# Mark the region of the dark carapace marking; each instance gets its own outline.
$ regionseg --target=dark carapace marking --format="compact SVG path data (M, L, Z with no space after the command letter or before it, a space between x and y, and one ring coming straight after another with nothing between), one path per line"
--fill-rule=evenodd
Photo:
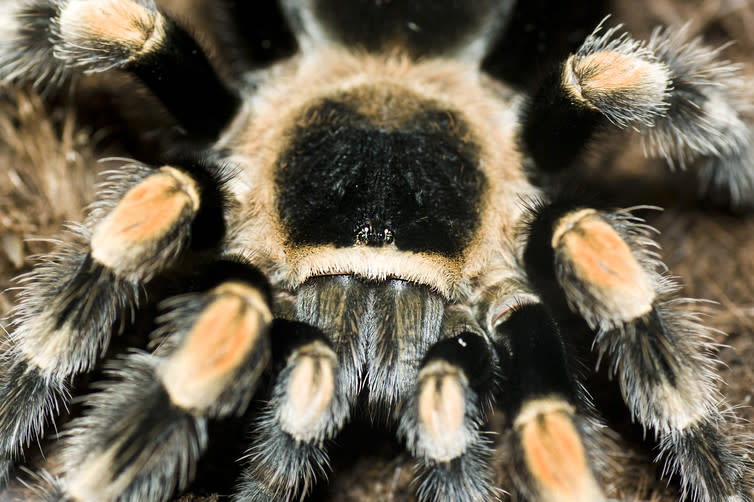
M407 109L401 105L409 101L398 90L394 93L375 90L373 94L362 89L317 102L306 109L290 134L290 141L279 158L276 172L277 208L290 241L297 245L373 246L394 245L400 250L435 253L447 256L459 255L470 241L479 223L479 207L487 180L478 167L478 147L471 139L468 127L457 113L444 109L437 103L423 100Z

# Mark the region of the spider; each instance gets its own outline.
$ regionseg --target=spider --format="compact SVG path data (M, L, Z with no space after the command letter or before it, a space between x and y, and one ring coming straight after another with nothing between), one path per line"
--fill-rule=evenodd
M526 93L481 70L512 15L513 2L353 2L334 0L282 0L279 13L292 41L271 64L250 64L232 82L220 77L193 36L148 0L27 0L1 6L0 75L7 84L63 89L82 72L128 71L141 80L179 123L182 140L156 165L124 160L107 175L85 221L69 230L62 245L21 280L20 305L12 312L0 379L0 481L9 481L24 449L68 401L72 379L95 370L116 333L137 328L139 318L152 326L149 344L107 362L105 377L55 443L61 463L53 472L36 475L45 501L164 501L187 486L210 439L211 421L246 413L255 395L261 401L250 426L249 444L233 501L288 501L303 498L328 471L328 447L357 411L391 425L417 462L417 495L420 501L493 501L502 487L530 501L605 501L600 481L600 421L582 382L567 317L577 317L590 331L591 350L610 371L633 418L656 437L667 474L680 478L682 497L697 501L752 501L746 443L722 434L726 419L716 385L714 347L691 302L681 297L655 251L651 228L630 209L608 208L557 189L548 179L582 162L586 146L621 130L636 129L649 152L681 165L701 158L700 184L738 208L754 205L751 129L741 117L748 107L736 68L681 30L659 29L644 43L602 24ZM496 487L490 464L494 445L484 426L493 406L503 411L510 431L512 486ZM242 36L228 51L244 52ZM156 316L145 304L160 299Z

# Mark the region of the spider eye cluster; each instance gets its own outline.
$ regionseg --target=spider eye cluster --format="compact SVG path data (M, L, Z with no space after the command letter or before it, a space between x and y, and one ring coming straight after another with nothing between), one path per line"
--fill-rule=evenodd
M371 222L366 223L356 230L356 244L367 245L376 245L378 246L384 244L389 245L394 242L394 233L391 228L375 229Z

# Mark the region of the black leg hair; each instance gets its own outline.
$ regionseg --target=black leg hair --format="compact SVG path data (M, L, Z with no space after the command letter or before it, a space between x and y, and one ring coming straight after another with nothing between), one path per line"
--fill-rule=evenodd
M6 486L8 481L11 477L13 471L14 465L14 461L10 458L4 457L0 457L0 487Z
M240 98L224 84L210 64L204 52L192 37L174 21L157 10L152 0L36 0L29 3L14 0L3 13L9 36L0 48L0 79L17 82L32 82L42 87L59 84L72 74L74 69L96 72L117 68L131 71L157 96L187 133L199 139L214 139L236 112L240 104Z
M63 472L53 487L76 501L165 501L176 490L182 490L193 477L193 469L207 442L207 420L244 412L254 392L257 382L269 359L270 350L267 330L272 320L269 291L265 279L255 270L236 262L221 262L208 269L208 282L220 283L205 293L193 293L170 298L161 307L167 311L157 320L162 324L153 336L160 343L152 355L139 351L109 365L110 381L101 383L101 390L87 398L88 409L64 431L62 446Z
M1 425L3 433L0 437L0 487L1 490L14 474L17 458L25 447L34 439L41 434L47 421L51 421L58 415L61 402L66 403L70 399L67 382L53 377L45 376L42 371L21 360L14 362L7 361L11 367L4 371L0 385L0 395L2 399L0 410L3 419ZM4 358L13 356L4 354Z
M721 399L716 387L714 348L707 330L693 313L693 303L676 297L678 288L664 272L664 267L652 250L656 246L649 236L651 228L627 211L601 212L593 209L560 203L539 208L531 224L525 258L527 270L542 291L555 284L572 310L583 317L596 334L593 344L600 360L606 359L612 373L617 379L624 399L634 417L644 426L653 430L660 441L667 472L681 475L683 493L696 501L749 500L746 442L723 437L720 427L724 422L719 408Z
M700 173L702 188L725 200L733 207L751 207L754 203L754 170L750 167L754 154L754 132L742 116L751 109L750 98L739 74L739 68L725 61L718 61L720 51L704 46L699 39L690 40L683 30L657 29L648 42L635 41L626 34L618 35L619 26L603 31L601 25L587 38L578 51L545 78L531 100L522 109L521 140L539 168L552 171L570 167L593 134L613 124L619 128L635 127L643 134L647 154L663 156L672 165L684 165L697 158L704 157Z
M601 465L596 457L599 443L595 421L590 415L590 406L570 367L559 329L544 306L540 304L523 304L512 309L495 329L495 343L503 365L503 383L500 402L510 420L513 461L511 465L511 476L517 490L526 500L561 501L602 501L604 497L595 477L596 471Z
M601 26L584 42L579 50L547 76L522 110L521 138L523 145L540 169L552 171L570 167L594 133L612 123L619 127L642 125L648 127L667 110L666 98L669 92L669 71L645 45L633 40L626 34L616 37L616 28L608 30L601 37L597 37Z
M46 420L57 414L59 404L67 402L67 387L72 376L91 369L107 348L112 331L127 320L139 301L139 289L154 276L174 266L187 249L212 246L212 238L220 239L224 227L219 209L221 205L219 183L202 166L194 165L186 171L167 166L157 170L133 164L111 173L99 191L100 200L93 205L84 224L70 228L68 242L46 258L46 262L21 278L20 302L12 314L10 348L2 354L0 388L0 457L8 463L34 438L40 435ZM191 239L198 223L208 226L208 231L195 232L202 238Z
M670 69L672 92L669 96L667 112L655 122L655 127L641 130L647 154L663 156L671 166L691 164L698 159L695 167L698 171L701 192L733 208L750 209L754 206L754 133L752 124L743 118L752 114L752 98L747 79L743 78L739 66L721 59L721 48L715 49L705 46L700 38L690 38L685 28L679 29L655 29L647 46Z
M165 501L175 489L182 490L193 477L195 464L207 445L207 425L205 417L192 415L171 402L170 397L157 377L159 358L138 352L110 367L108 385L86 399L89 408L82 417L75 420L63 433L62 445L63 473L56 479L46 500L83 501L139 501L146 500Z
M55 4L51 0L15 1L4 1L0 14L0 50L0 81L9 82L30 83L43 92L54 90L67 82L70 76L69 69L55 61L53 54L53 46L50 42L51 36L51 21L57 13Z

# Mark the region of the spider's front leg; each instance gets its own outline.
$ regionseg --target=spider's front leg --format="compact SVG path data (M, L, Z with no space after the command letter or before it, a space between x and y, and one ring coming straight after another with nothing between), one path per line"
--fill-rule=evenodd
M103 385L103 390L87 398L89 409L66 429L62 446L63 471L48 492L46 500L105 501L165 501L176 490L182 490L192 478L196 461L207 445L207 418L219 418L244 412L252 396L261 372L266 368L270 353L268 330L272 322L271 301L266 279L255 269L238 262L224 261L213 264L202 274L208 283L204 292L181 295L162 302L166 312L160 318L161 325L154 337L162 342L153 353L134 353L110 366L110 374L117 380Z
M400 417L399 432L417 461L419 479L417 496L424 502L454 501L465 502L489 500L498 497L490 465L493 455L492 442L482 430L494 400L506 411L511 429L510 435L511 472L516 492L527 499L551 502L602 501L604 497L595 476L597 459L593 455L597 439L577 383L571 370L560 333L547 310L539 303L520 305L501 314L493 314L484 330L468 315L446 311L443 336L427 353L422 362L414 391L408 398Z
M707 330L689 310L689 303L676 297L677 287L663 272L664 268L652 251L654 244L648 236L649 227L626 211L603 212L566 203L554 203L535 210L525 254L527 270L543 293L553 297L552 291L558 292L572 310L583 318L596 334L594 345L600 359L606 359L619 384L623 398L635 419L657 434L668 473L680 475L684 495L696 501L750 501L749 484L751 475L745 444L726 436L722 428L725 421L720 411L712 343Z
M326 445L341 429L350 415L355 396L344 383L350 370L322 331L308 324L278 320L272 335L279 342L273 350L285 363L276 378L271 399L265 405L255 424L253 442L247 453L248 464L233 500L248 502L269 502L281 500L293 500L308 493L319 478L326 476L329 460Z
M409 395L399 423L399 435L405 439L408 448L417 460L418 498L424 502L451 500L467 502L495 499L497 495L490 464L492 456L491 440L485 435L484 423L491 408L494 389L498 379L497 359L489 338L480 332L469 330L467 325L466 329L454 334L454 329L446 329L447 334L429 350L421 363L414 390Z
M235 114L240 104L240 98L216 73L201 47L186 30L156 7L153 0L8 0L0 11L0 82L13 85L30 83L46 92L66 84L81 72L96 73L114 69L128 71L139 79L162 103L186 133L194 140L212 140Z
M21 448L42 433L45 420L56 415L60 404L66 404L68 384L73 376L90 370L105 351L117 321L124 322L138 302L139 290L155 276L175 266L188 249L200 250L214 246L222 233L223 223L219 185L203 166L195 165L185 168L166 166L156 170L140 165L131 165L111 174L101 191L101 200L94 205L86 222L68 233L68 242L23 278L19 305L11 314L10 348L3 354L0 381L0 457L7 472Z
M10 349L3 355L0 377L0 481L7 476L13 460L23 446L40 434L46 417L54 415L71 376L90 369L106 347L114 322L125 317L137 302L139 289L149 280L175 264L186 247L212 246L223 229L218 182L202 167L188 165L186 170L166 166L157 172L142 166L127 167L112 177L86 223L66 235L69 242L23 279L20 306L12 313ZM116 68L130 71L149 87L192 137L210 139L228 122L239 104L238 97L223 84L194 40L172 20L160 13L150 0L37 0L8 2L0 11L0 79L7 85L31 83L48 89L65 82L79 70L94 72ZM191 82L191 86L174 86L174 82ZM191 231L199 225L202 232Z

